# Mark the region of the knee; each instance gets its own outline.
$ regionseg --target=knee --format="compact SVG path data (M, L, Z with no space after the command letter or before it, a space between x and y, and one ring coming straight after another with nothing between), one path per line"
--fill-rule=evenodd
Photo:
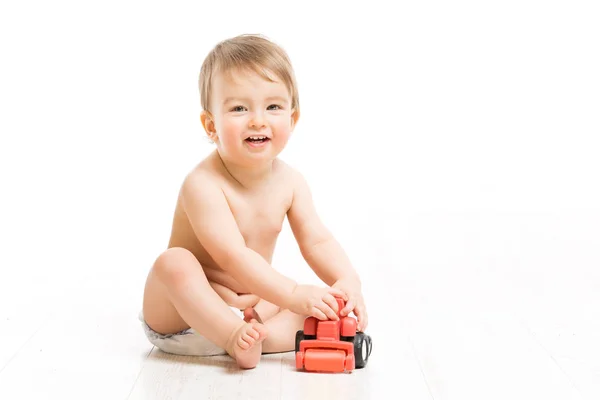
M164 283L170 285L179 285L188 280L190 273L193 269L201 269L196 258L191 252L184 248L176 247L168 249L159 256L156 260L153 267L153 273Z

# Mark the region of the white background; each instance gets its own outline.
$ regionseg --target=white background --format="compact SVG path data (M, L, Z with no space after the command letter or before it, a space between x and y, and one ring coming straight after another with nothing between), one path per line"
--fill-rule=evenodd
M581 302L563 309L565 317L582 305L597 304L600 287L600 156L600 15L593 1L413 2L402 3L321 1L300 3L276 2L8 1L0 6L0 245L0 321L12 329L32 329L31 319L46 318L66 303L76 303L83 293L94 293L91 302L100 307L140 307L144 279L151 264L167 243L176 194L185 173L213 148L205 139L199 120L198 72L204 56L218 41L242 33L262 33L283 46L291 56L299 83L302 116L283 158L303 172L311 185L321 216L348 251L365 280L365 292L382 308L394 302L399 278L426 278L438 291L449 277L477 286L484 280L506 279L511 290L543 296L548 311L579 294ZM274 266L302 280L311 278L286 228L277 248ZM585 321L598 315L597 307L585 311ZM373 330L383 322L372 319ZM115 292L123 295L111 303Z

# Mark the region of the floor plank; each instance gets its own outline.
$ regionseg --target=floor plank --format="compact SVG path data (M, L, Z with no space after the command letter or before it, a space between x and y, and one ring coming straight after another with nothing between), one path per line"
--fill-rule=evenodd
M410 334L419 360L423 368L427 383L436 399L453 399L476 398L498 399L515 398L577 399L583 398L572 381L536 341L514 318L510 313L488 308L484 310L459 310L447 302L441 303L435 302L419 307L419 316L415 316L410 325Z
M148 354L151 347L146 343L131 308L126 306L119 308L106 304L94 303L88 299L79 302L57 314L36 333L20 350L0 374L0 398L23 399L38 398L55 399L69 397L96 399L124 399L130 391Z

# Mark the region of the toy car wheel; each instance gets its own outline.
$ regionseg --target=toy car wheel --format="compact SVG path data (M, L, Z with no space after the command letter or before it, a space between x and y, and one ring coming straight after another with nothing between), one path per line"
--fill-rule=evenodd
M296 334L295 343L295 352L298 352L300 349L300 342L303 340L312 340L316 339L316 335L305 335L303 330L299 330Z
M364 368L366 365L372 349L372 342L371 337L362 332L358 332L354 338L354 345L355 367L356 369Z
M299 351L300 347L300 342L305 339L304 334L302 330L298 330L300 331L297 331L295 341L295 351L296 353Z

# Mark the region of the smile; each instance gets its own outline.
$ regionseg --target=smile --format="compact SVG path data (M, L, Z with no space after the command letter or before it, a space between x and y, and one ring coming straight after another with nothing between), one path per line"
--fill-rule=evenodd
M250 146L255 148L265 146L270 140L268 137L259 135L257 136L252 136L244 140Z

